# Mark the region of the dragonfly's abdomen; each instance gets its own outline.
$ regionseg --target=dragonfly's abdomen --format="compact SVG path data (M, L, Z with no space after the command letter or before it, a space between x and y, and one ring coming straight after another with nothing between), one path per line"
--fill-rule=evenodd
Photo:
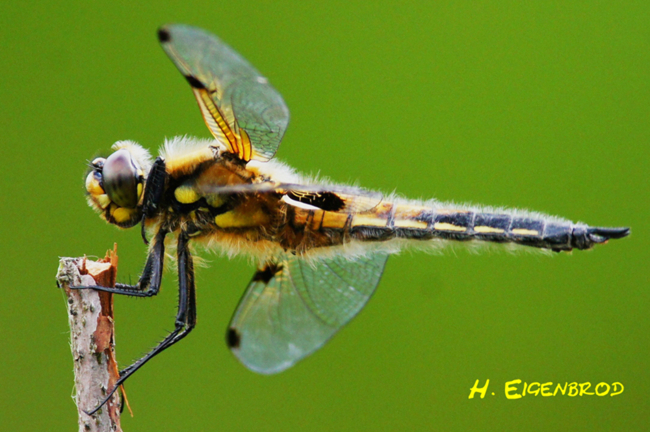
M383 203L369 212L347 215L322 213L313 215L313 224L318 226L320 231L328 232L332 235L342 234L342 238L361 241L380 241L401 238L419 240L439 239L460 241L475 240L504 243L512 243L557 251L569 251L573 249L588 249L611 238L625 237L629 232L629 228L600 228L560 221L550 217L499 213L484 213L479 211L439 209L403 204Z

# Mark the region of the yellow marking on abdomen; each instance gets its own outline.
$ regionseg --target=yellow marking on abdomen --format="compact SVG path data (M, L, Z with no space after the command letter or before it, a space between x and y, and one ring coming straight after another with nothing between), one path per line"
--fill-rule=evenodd
M192 187L188 186L181 186L176 188L174 192L174 196L177 201L182 204L190 204L198 201L201 197Z
M325 212L322 221L322 228L333 228L340 229L344 228L348 218L348 214L342 213L329 212Z
M539 231L535 230L523 229L512 229L511 232L512 234L521 235L528 235L535 236L539 235Z
M466 213L470 212L470 210L454 209L437 209L434 211L438 214L444 215L447 214L462 213Z
M478 233L503 233L506 231L505 230L497 228L495 228L487 226L476 226L475 228L474 226L474 231Z
M384 218L380 218L372 216L355 215L352 220L351 227L361 226L384 227L386 227L388 220Z
M372 209L372 213L381 215L385 214L389 214L395 204L388 202L380 202L376 207Z
M406 228L425 229L429 226L427 222L405 219L401 219L403 220L394 220L394 226L400 228Z
M420 206L402 205L396 205L395 208L394 217L396 221L398 220L413 219L421 215L425 211L429 210L428 208Z
M467 228L459 226L454 225L449 223L441 223L439 222L434 224L434 229L439 230L441 230L463 232L467 231Z
M428 227L428 223L423 221L418 221L417 218L421 217L423 213L429 211L430 209L421 206L403 205L396 205L394 213L393 225L398 228L426 229Z

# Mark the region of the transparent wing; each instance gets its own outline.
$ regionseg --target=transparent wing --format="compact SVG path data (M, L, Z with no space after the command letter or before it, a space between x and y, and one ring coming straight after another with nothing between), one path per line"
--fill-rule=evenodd
M281 141L289 121L289 112L281 96L255 68L227 45L215 36L201 29L185 25L174 24L161 27L158 32L161 46L190 84L198 103L207 126L215 137L226 145L230 151L245 161L252 159L267 161L273 157Z
M326 211L353 213L358 213L371 210L379 205L383 199L382 193L355 187L318 185L306 185L272 182L221 186L217 185L198 185L197 190L203 196L238 194L262 194L269 193L281 195L286 198L289 204L298 205L303 204Z
M228 343L235 356L250 369L260 373L270 374L280 372L312 353L324 344L362 309L372 295L381 277L388 255L376 253L351 260L339 256L312 262L304 261L294 256L286 256L280 261L270 263L256 273L239 304L228 331Z

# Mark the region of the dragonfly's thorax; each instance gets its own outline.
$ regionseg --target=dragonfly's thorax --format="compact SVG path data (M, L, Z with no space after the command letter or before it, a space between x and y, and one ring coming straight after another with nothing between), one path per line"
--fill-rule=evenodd
M306 191L288 190L267 170L247 166L229 153L216 153L212 156L206 151L195 151L188 154L176 154L165 161L166 167L165 186L157 212L150 222L169 232L185 231L196 241L206 241L211 244L232 245L256 255L266 255L270 252L280 250L301 254L313 249L345 243L346 230L343 223L347 218L346 209L341 213L330 214L327 210L338 211L347 204L336 194L329 192L313 192L305 185ZM326 224L333 218L342 223L333 229ZM177 163L180 158L184 164Z
M220 189L236 186L264 182L265 179L246 167L243 163L227 154L199 163L191 173L181 173L169 172L164 195L160 204L159 221L164 228L170 231L184 230L194 237L211 235L219 231L229 231L244 232L268 230L279 209L279 197L272 194L259 195L253 194L221 193Z

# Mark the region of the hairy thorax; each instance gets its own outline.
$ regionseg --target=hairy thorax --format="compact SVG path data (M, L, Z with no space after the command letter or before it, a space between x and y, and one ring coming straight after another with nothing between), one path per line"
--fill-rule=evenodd
M341 243L317 229L312 229L308 220L310 211L292 206L281 200L281 194L265 193L231 193L227 187L268 182L273 184L273 179L252 169L226 154L222 157L210 157L206 154L205 160L199 159L192 170L174 170L174 163L167 165L168 177L160 213L154 224L170 232L185 231L196 241L223 246L232 246L255 255L266 255L278 249L301 254L313 248ZM182 166L187 167L187 158Z

